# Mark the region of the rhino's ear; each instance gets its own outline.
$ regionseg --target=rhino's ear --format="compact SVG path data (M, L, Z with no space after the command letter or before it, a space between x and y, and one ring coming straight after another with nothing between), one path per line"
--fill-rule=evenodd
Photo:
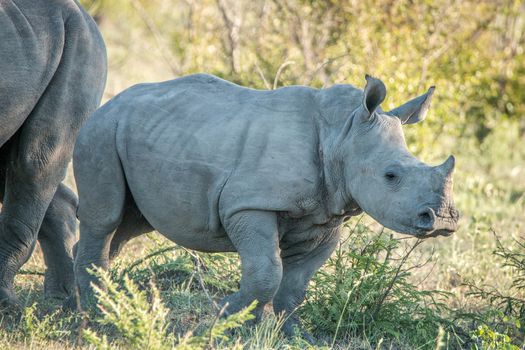
M428 110L430 106L431 99L435 88L433 85L426 93L418 97L413 99L406 103L386 113L398 117L401 121L402 124L413 124L425 119Z
M384 84L382 81L367 74L365 77L367 83L364 90L363 105L364 108L367 113L367 117L371 116L384 100L386 95L386 89Z

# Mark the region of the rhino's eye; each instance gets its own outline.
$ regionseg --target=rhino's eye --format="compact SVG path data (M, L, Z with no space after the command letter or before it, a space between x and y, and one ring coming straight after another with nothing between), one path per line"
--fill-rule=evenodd
M396 180L397 176L392 172L387 172L386 174L385 172L385 177L388 181L392 181Z

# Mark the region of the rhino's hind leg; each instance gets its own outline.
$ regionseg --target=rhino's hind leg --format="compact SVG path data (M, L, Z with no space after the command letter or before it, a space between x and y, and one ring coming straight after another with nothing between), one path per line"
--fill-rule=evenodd
M60 163L51 167L37 167L32 160L33 154L21 151L19 145L25 145L29 140L20 139L16 135L17 146L10 149L10 160L6 170L6 183L2 211L0 215L0 300L5 305L12 305L18 303L12 290L15 275L23 264L28 260L34 249L43 218L61 180L67 163L64 158L60 167Z
M240 255L242 268L242 273L239 292L226 297L222 303L228 303L227 314L235 313L247 306L256 299L258 303L254 312L257 322L261 317L264 306L271 301L278 289L282 275L282 263L279 254L279 239L276 214L271 212L247 210L236 214L225 221L226 232Z
M74 289L73 252L73 247L76 242L76 230L77 226L76 217L77 199L76 195L63 184L60 184L49 206L38 234L38 240L42 249L46 266L44 285L44 292L47 297L63 299L71 295Z
M67 296L73 289L74 281L72 248L76 241L76 218L75 214L77 205L77 199L75 194L64 185L60 184L47 210L38 234L38 239L44 254L47 269L45 274L44 289L46 296L57 298L62 298ZM0 200L2 203L5 194L6 156L9 152L10 142L0 149ZM14 294L10 297L14 300Z
M82 64L83 60L77 61L75 56L63 59L50 84L20 129L10 140L6 171L5 192L0 220L0 300L4 300L4 304L12 304L16 303L12 289L15 275L30 256L34 248L43 219L59 185L65 176L67 165L71 157L73 143L81 121L96 107L97 99L91 95L99 92L90 91L86 92L71 87L66 93L63 87L73 82L75 86L80 86L84 78L75 74L70 74L69 70L73 65ZM85 104L80 97L86 97Z
M99 158L90 153L84 153L81 139L75 154L74 166L79 196L78 217L80 221L80 238L77 245L75 261L75 276L80 298L80 307L84 309L88 308L94 300L91 282L98 282L97 278L87 271L95 266L100 268L107 269L110 263L120 252L122 248L129 240L142 234L154 230L139 211L127 187L114 142L114 136L99 141L105 151ZM85 135L90 140L93 135Z
M91 284L99 281L88 270L96 266L106 270L109 266L109 259L110 245L114 234L121 222L125 212L126 190L126 183L119 157L117 153L114 134L115 126L105 124L112 121L106 118L102 124L88 123L80 134L75 148L73 166L79 197L79 204L77 213L80 224L80 236L77 245L75 261L75 277L80 297L80 307L85 310L95 301ZM92 143L97 144L99 150L93 150ZM92 120L97 118L96 113Z
M0 216L0 298L11 304L14 300L12 288L15 275L19 269L27 260L33 251L43 219L59 185L65 176L67 165L71 157L75 139L81 124L98 105L103 91L105 81L106 59L104 45L93 24L87 24L87 16L79 11L71 11L64 24L65 33L62 53L58 66L37 102L14 136L9 139L11 144L6 175L6 188L3 206ZM42 60L35 61L34 64L46 64L47 56L41 56ZM27 85L23 88L30 91L35 86ZM18 99L21 97L13 94L10 99ZM32 72L32 68L19 71ZM22 73L20 80L26 79Z

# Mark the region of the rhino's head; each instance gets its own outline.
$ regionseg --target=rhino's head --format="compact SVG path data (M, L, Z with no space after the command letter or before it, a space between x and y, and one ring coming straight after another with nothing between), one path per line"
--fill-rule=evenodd
M366 76L367 81L361 106L356 109L342 146L344 170L347 194L355 200L361 209L383 225L398 232L411 234L420 237L448 236L457 230L459 215L452 200L452 176L455 160L452 155L440 166L430 166L417 159L408 151L402 129L402 124L413 124L425 118L434 88L430 88L427 93L389 112L385 112L379 107L386 95L385 85L376 78Z

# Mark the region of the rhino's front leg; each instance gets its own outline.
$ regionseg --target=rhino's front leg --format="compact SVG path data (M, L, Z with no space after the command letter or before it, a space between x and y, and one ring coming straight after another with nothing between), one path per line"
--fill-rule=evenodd
M313 240L309 240L301 243L294 243L286 242L286 236L283 240L282 244L284 248L281 254L283 262L283 277L278 291L273 300L273 307L276 314L284 313L286 319L282 329L285 334L289 336L293 336L297 333L308 341L312 343L313 339L302 327L295 311L304 299L306 290L308 283L314 274L324 263L328 259L338 243L340 234L338 228L317 228L305 233L305 237L317 237Z
M279 238L276 214L272 212L256 211L242 211L225 220L225 227L228 235L240 255L242 268L242 274L239 291L223 299L223 306L227 301L228 305L226 310L227 314L235 313L257 300L258 304L254 312L257 322L261 317L264 306L271 301L278 289L282 276L282 263L279 254Z

